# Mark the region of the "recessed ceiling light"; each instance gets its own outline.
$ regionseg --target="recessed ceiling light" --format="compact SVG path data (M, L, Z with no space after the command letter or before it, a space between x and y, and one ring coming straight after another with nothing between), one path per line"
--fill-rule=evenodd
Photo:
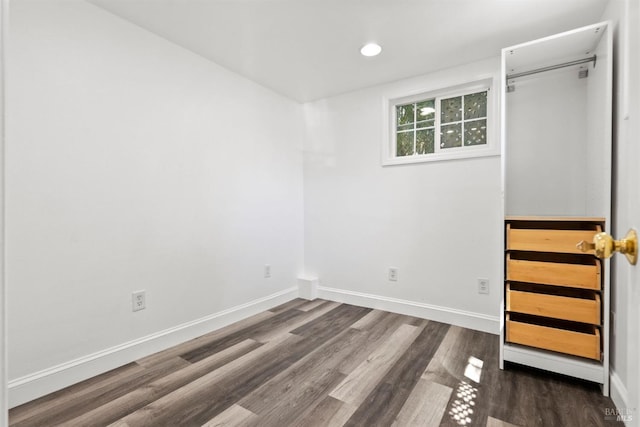
M362 47L360 51L363 56L371 57L380 54L381 50L382 50L381 46L375 43L369 43Z

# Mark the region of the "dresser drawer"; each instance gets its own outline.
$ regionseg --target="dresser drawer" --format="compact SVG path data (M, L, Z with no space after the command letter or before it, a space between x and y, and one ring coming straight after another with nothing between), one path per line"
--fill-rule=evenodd
M586 289L600 290L600 261L596 259L590 260L591 264L575 264L556 262L532 261L521 259L512 259L510 255L507 255L507 281L512 281L563 286Z
M507 250L514 250L540 252L551 252L560 253L583 254L581 250L575 247L580 241L584 240L591 243L595 234L602 230L599 226L594 226L594 230L561 230L514 228L508 225L507 230ZM595 254L592 249L588 254Z
M594 326L590 326L582 331L571 330L514 320L510 314L507 314L506 321L506 341L509 342L587 358L597 360L601 360L600 340L600 332L598 328Z
M599 325L601 321L600 308L601 304L600 295L593 291L562 292L554 289L541 289L547 287L519 285L507 283L506 297L507 311L585 323Z

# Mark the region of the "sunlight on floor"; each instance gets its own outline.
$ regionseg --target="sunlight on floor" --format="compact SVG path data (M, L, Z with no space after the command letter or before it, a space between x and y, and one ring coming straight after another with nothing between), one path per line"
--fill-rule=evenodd
M468 378L477 383L480 383L480 378L482 370L483 365L483 361L472 356L468 359L468 363L465 369L464 375Z
M466 381L461 381L456 391L456 397L451 406L449 413L451 419L459 425L465 426L472 424L472 416L474 412L475 400L477 397L478 389ZM476 357L470 356L463 375L472 381L479 384L484 362Z
M471 424L474 411L472 406L475 406L475 399L477 395L477 388L462 380L456 391L456 396L458 399L454 400L449 414L452 420L458 424L463 426Z

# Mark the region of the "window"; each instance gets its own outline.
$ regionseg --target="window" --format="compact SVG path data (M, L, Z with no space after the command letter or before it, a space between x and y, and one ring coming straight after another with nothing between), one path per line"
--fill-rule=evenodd
M472 84L433 93L427 93L385 100L387 117L389 118L388 129L386 133L383 161L385 165L492 155L498 154L491 136L491 92L489 82Z

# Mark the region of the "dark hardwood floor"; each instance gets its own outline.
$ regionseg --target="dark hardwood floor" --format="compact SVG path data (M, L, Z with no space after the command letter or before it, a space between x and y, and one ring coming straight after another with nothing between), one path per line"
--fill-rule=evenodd
M516 366L501 371L498 367L499 338L493 335L427 320L323 300L307 301L298 299L211 333L10 410L10 426L278 426L513 426L590 426L623 425L605 418L605 410L614 408L612 401L602 396L597 385Z

